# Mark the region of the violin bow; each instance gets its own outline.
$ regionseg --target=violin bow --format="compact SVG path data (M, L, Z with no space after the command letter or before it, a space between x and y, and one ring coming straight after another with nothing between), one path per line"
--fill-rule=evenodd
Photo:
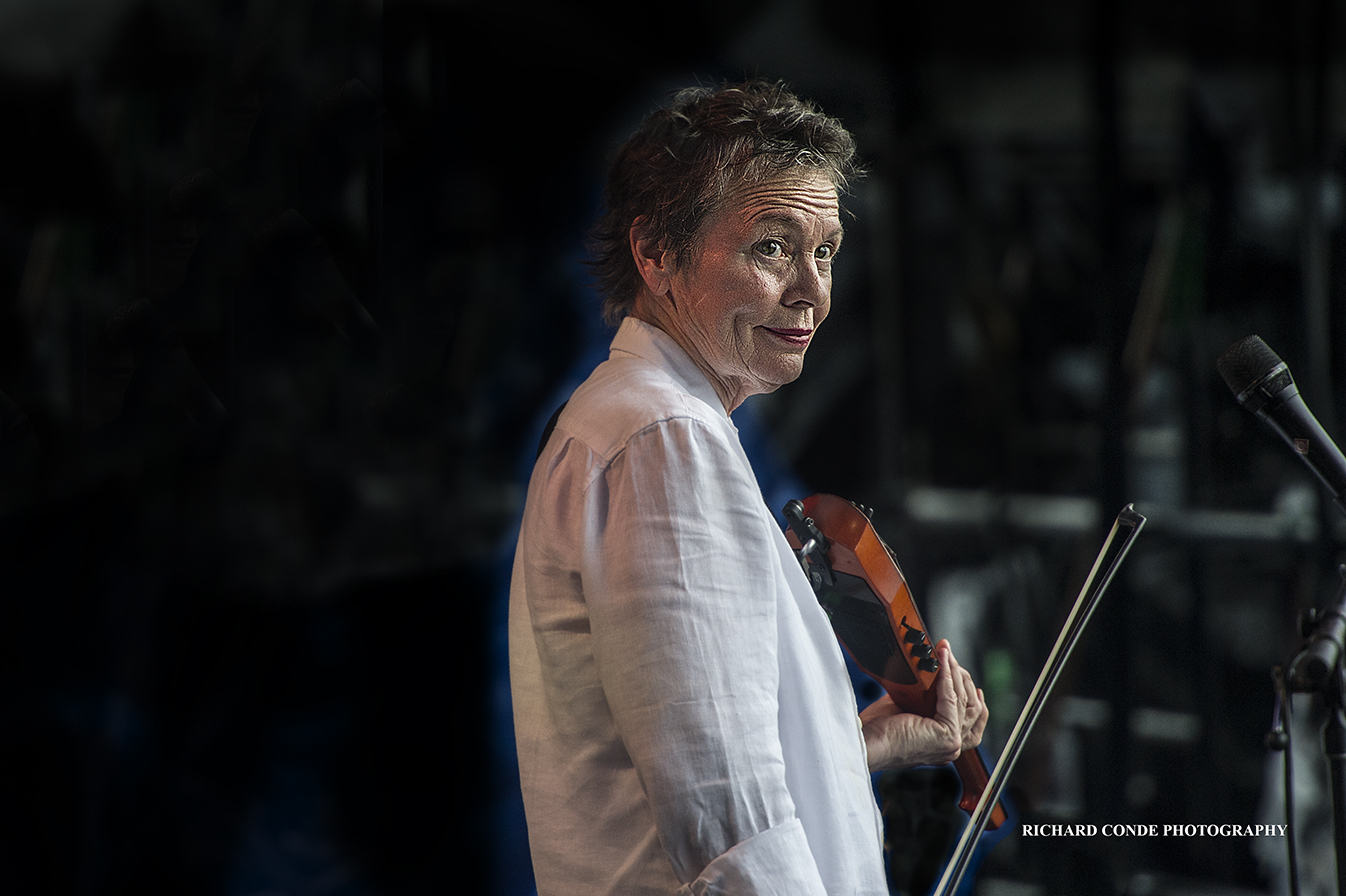
M932 896L948 896L956 891L966 871L972 851L971 847L985 830L989 814L988 808L998 799L1026 741L1081 634L1145 522L1145 518L1129 503L1118 515L1107 537L1005 746L985 788Z

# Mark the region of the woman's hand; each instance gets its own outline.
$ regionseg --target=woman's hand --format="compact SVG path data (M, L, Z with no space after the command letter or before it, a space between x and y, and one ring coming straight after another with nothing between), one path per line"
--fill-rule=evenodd
M954 761L962 751L979 745L989 714L981 690L974 685L970 673L958 664L946 640L941 640L934 651L940 662L933 687L936 693L935 715L930 718L899 710L887 693L860 712L870 771L942 764Z

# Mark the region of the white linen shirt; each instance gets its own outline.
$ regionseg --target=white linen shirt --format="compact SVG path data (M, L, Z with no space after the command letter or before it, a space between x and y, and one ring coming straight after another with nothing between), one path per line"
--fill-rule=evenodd
M880 816L872 792L854 695L833 630L764 500L731 420L706 377L672 339L654 326L627 317L612 342L610 357L575 391L533 470L513 569L509 610L510 670L521 784L539 896L666 894L762 894L766 896L886 896Z

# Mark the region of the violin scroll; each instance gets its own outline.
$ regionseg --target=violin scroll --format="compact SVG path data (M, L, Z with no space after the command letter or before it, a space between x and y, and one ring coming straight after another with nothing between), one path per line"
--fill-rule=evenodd
M835 581L828 557L828 543L826 537L818 529L813 519L806 516L803 503L796 499L791 499L785 507L783 513L798 544L794 546L796 555L816 594L823 585L834 585Z

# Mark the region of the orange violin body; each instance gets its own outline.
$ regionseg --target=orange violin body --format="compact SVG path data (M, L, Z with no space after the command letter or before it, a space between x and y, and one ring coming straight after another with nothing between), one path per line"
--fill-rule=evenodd
M934 638L929 634L896 561L873 528L867 514L850 502L825 493L786 506L786 515L792 524L786 538L806 562L806 571L842 645L862 670L881 684L901 710L933 717L937 700L933 688L939 664L933 653ZM953 764L964 787L959 807L971 815L989 781L989 773L979 751L965 750ZM1007 818L1004 806L997 801L986 826L997 829Z

